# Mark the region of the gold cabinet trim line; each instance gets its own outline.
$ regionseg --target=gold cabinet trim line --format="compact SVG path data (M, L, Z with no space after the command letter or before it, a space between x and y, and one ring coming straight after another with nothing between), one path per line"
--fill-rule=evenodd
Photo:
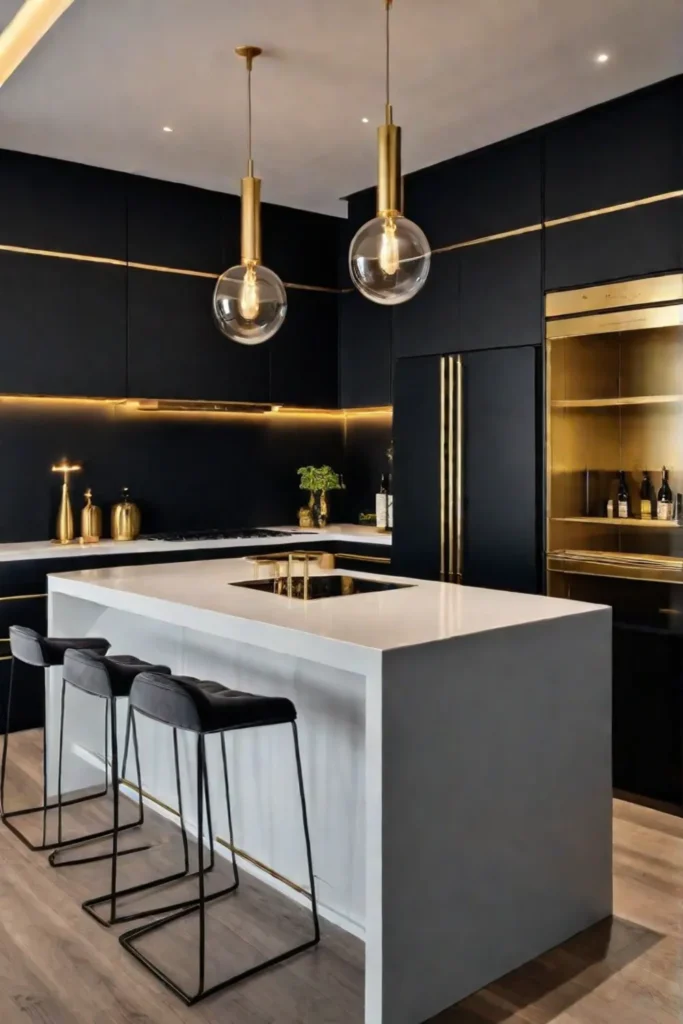
M11 601L33 599L41 598L45 598L49 595L46 593L38 593L34 594L0 596L0 602L6 602Z
M546 323L546 339L556 339L588 335L677 326L683 324L683 303L664 306L642 307L626 311L612 311L548 321Z
M559 218L551 219L544 222L545 227L549 228L572 222L613 213L655 203L683 197L683 188L671 192L655 195L606 207L578 213Z

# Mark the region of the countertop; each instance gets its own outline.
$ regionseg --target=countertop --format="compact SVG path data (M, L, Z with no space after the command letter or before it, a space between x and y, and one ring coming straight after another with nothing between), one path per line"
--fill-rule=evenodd
M334 542L343 541L383 545L391 545L391 534L379 532L373 527L350 524L334 524L322 529L305 530L292 526L274 526L268 528L289 531L292 537L243 538L197 541L160 541L140 539L128 542L117 542L106 539L94 544L79 544L61 545L45 541L0 544L0 562L13 561L84 557L113 557L125 554L143 554L193 550L197 551L288 544L300 537L302 542L316 542L323 540Z
M258 646L277 648L287 632L287 643L296 642L301 657L316 657L328 643L350 645L380 652L596 611L600 606L541 596L502 592L443 583L337 570L334 574L413 584L408 588L307 601L233 586L229 584L269 573L241 558L142 566L114 567L51 575L48 579L50 594L63 593L101 605L223 637L231 637ZM330 575L314 566L312 574ZM305 633L311 643L301 642Z

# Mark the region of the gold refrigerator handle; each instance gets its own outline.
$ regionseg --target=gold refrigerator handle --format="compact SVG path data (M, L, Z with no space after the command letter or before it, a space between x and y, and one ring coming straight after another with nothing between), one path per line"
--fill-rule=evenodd
M439 454L440 460L440 577L442 581L446 579L446 549L447 523L450 519L447 503L447 461L448 457L447 444L447 361L445 357L441 357L439 366L440 380L440 425L439 444L440 450Z
M455 417L456 421L454 458L455 486L455 509L451 513L451 527L454 515L455 521L455 583L462 583L463 579L463 431L463 365L462 358L459 354L455 360ZM451 560L453 557L453 546L451 542ZM451 401L451 419L453 414Z

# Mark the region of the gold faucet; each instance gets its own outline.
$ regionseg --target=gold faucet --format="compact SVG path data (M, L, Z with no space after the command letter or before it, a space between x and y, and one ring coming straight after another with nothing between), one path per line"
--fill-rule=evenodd
M63 481L61 491L61 500L56 523L56 543L65 544L71 543L74 538L74 530L73 513L69 495L68 481L70 473L79 471L83 468L77 464L71 464L64 458L61 463L52 466L52 471L63 473Z

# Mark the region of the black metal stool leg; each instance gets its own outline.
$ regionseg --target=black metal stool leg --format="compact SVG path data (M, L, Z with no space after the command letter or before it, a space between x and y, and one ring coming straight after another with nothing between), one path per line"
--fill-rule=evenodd
M49 804L47 793L48 748L47 735L47 723L44 729L43 763L43 799L40 805L7 811L5 807L5 787L11 719L11 709L16 659L12 658L5 723L5 728L2 759L0 766L0 821L32 852L56 849L60 844L56 842L46 843L46 826L47 810L75 805L97 799L107 795L108 787L106 780L104 790L91 794ZM42 843L34 844L12 823L10 819L37 813L43 813ZM60 729L60 745L63 741L63 729ZM59 717L63 722L63 702ZM46 680L46 697L49 684ZM105 744L109 744L106 737Z
M225 746L225 733L221 733L221 745L224 783L228 821L230 850L233 870L236 886L239 887L239 875L236 858L231 804L227 760L227 756Z
M320 940L320 932L309 829L297 728L293 720L292 726L297 775L301 805L311 896L314 937L295 947L265 961L209 988L205 988L205 918L206 904L223 894L219 893L206 897L203 874L200 870L198 899L193 906L146 925L130 930L119 937L120 944L140 962L144 965L166 986L188 1005L193 1005L205 998L317 945ZM186 992L133 944L136 939L164 927L172 922L196 912L199 912L199 982L197 991L192 995ZM203 853L201 841L202 817L202 786L199 777L197 791L200 845L199 850L200 869L203 862ZM204 736L199 736L198 741L198 775L205 773L205 759ZM224 894L233 891L238 887L236 882Z
M113 825L97 832L90 833L67 840L62 840L62 807L67 804L61 802L63 738L63 729L66 681L63 681L62 706L62 727L60 731L60 751L58 777L58 842L48 859L51 866L57 868L82 865L112 859L112 873L117 857L147 850L152 847L149 843L129 848L117 854L113 851L90 856L61 859L61 851L103 839L112 837L114 850L118 850L118 834L140 826L143 821L142 815L135 821L122 826L119 825L120 794L120 775L118 765L118 746L116 704L116 698L104 698L106 702L105 722L108 728L111 721L113 812ZM105 772L108 777L109 766L108 757L109 737L105 745ZM135 736L135 751L139 777L140 769L137 741Z
M184 870L127 888L116 892L116 899L141 893L187 878L197 877L199 872L190 872L189 851L189 844L184 814L178 744L177 729L173 729L174 762L175 768L177 797L184 858ZM155 907L127 914L115 915L114 921L110 910L110 920L104 920L95 911L96 906L109 902L110 906L114 901L112 897L113 889L108 894L88 899L81 907L103 926L108 927L114 923L124 923L169 913L195 906L197 901L196 896L167 906ZM206 875L213 869L215 860L212 830L210 836L210 861L208 867L202 869ZM134 710L129 713L133 719L133 741L137 756L137 736ZM207 805L209 804L208 781L204 772L204 789ZM142 779L138 773L139 790L142 795Z

